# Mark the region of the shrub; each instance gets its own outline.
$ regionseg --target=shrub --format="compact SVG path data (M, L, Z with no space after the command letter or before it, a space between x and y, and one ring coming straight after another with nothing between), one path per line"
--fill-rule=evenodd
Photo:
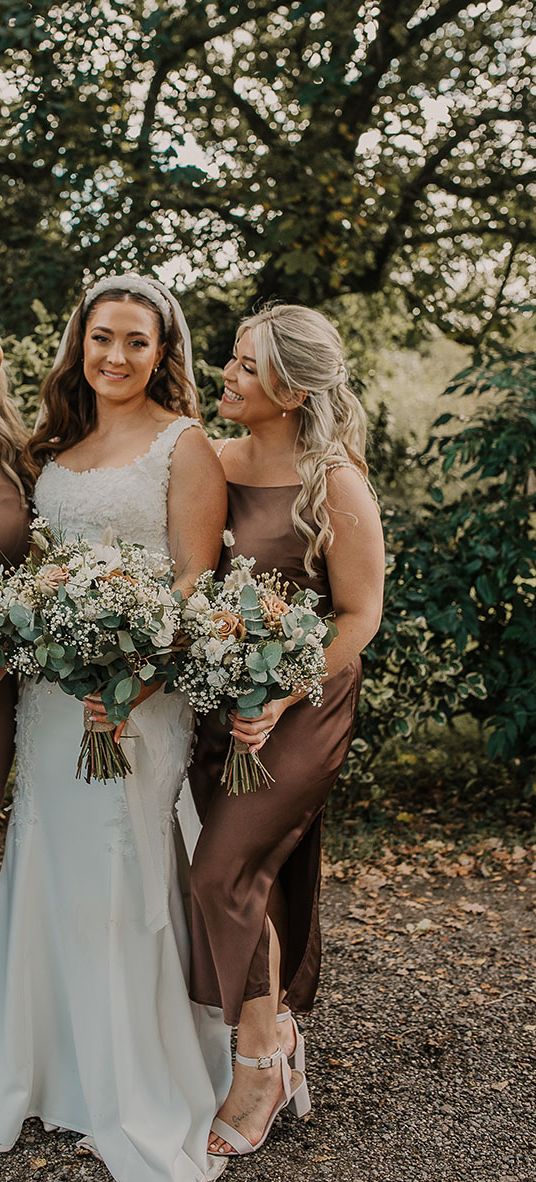
M396 736L408 742L431 722L445 724L465 714L478 720L486 736L488 756L504 761L518 761L528 781L534 773L536 750L536 637L533 623L536 585L536 540L534 531L536 446L536 354L517 353L492 355L460 373L444 392L478 396L477 412L471 423L446 411L436 419L424 459L428 469L428 490L423 505L412 512L392 510L387 513L388 576L384 625L367 652L359 731L350 756L350 769L360 779L374 780L374 764L387 740Z

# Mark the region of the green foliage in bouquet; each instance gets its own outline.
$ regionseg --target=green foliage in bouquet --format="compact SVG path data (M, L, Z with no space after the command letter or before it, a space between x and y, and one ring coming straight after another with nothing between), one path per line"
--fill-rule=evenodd
M356 779L374 781L374 764L387 740L396 736L409 742L431 722L445 724L462 715L472 716L483 728L489 757L521 766L529 783L533 774L536 754L536 639L534 620L536 588L535 484L536 452L536 354L494 354L458 374L445 392L476 396L481 405L471 422L446 412L437 419L425 456L429 477L428 495L422 508L414 513L393 511L385 516L389 556L385 616L381 631L367 651L358 736L349 759Z
M87 756L86 779L104 780L123 775L131 769L119 743L115 743L110 732L127 717L143 686L159 681L170 681L168 666L175 635L180 629L181 593L172 591L172 562L165 554L149 552L143 547L114 540L109 530L101 543L90 543L82 539L69 542L56 535L44 519L36 519L31 530L31 553L16 572L4 572L0 578L0 667L23 676L46 680L79 700L99 692L106 707L108 722L95 724L86 716L78 772Z
M187 693L191 703L200 714L218 708L224 721L230 708L235 708L243 718L259 718L266 702L287 697L296 692L306 694L316 706L322 703L322 683L326 670L324 650L336 635L335 623L316 614L319 597L311 588L288 595L289 588L277 571L267 574L253 575L254 559L239 555L231 559L231 571L217 582L212 571L205 572L197 579L195 589L183 607L182 629L188 642L179 661L175 685ZM256 753L251 754L247 745L236 740L231 743L222 779L230 794L254 791L261 785L268 786L271 778ZM230 531L224 531L224 545L232 548L234 539Z

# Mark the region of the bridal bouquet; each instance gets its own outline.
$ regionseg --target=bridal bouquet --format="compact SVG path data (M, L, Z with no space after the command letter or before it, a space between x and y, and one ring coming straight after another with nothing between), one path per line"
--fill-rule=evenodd
M79 700L100 691L110 723L91 723L86 712L77 775L85 768L86 781L121 777L131 770L126 754L111 734L117 724L126 718L142 686L162 678L170 683L169 659L181 624L180 594L171 592L172 562L165 554L148 552L144 547L113 540L111 532L106 532L100 545L80 539L69 543L55 534L43 518L33 522L30 555L13 574L0 573L0 668L55 683Z
M315 612L320 597L312 590L298 591L289 598L288 587L276 570L270 575L253 575L255 560L239 556L232 559L232 571L221 581L215 581L214 572L207 571L198 578L194 591L182 607L182 633L191 641L181 655L175 685L186 692L194 709L203 714L218 706L224 718L231 705L245 718L259 717L266 702L303 690L315 705L322 704L322 682L326 673L324 650L337 633L332 620L323 619ZM251 755L246 744L232 739L222 779L229 794L254 791L261 785L268 786L271 778L257 754Z

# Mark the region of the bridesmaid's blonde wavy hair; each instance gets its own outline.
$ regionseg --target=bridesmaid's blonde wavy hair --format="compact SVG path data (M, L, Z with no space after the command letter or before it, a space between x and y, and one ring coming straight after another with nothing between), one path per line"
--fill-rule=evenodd
M25 428L20 414L9 397L7 380L3 364L3 355L0 349L0 468L16 486L20 493L22 505L26 503L27 496L31 491L33 482L30 475L21 459L21 454L28 438L28 433Z
M266 306L240 323L237 339L250 330L254 343L258 376L265 393L283 411L295 406L296 397L308 392L301 405L292 412L300 417L296 446L296 466L302 485L292 509L294 527L307 542L305 565L308 574L314 574L314 560L332 544L334 536L328 510L327 473L331 465L352 464L361 472L376 499L376 495L368 480L368 468L365 458L366 434L366 415L360 400L349 386L341 338L335 326L320 312L300 305L281 304ZM313 527L307 519L306 514L313 517Z

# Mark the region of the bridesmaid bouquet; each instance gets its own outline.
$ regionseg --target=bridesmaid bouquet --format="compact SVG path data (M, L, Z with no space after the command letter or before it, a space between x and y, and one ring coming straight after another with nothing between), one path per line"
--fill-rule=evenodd
M259 717L265 704L271 700L284 698L293 692L305 691L314 705L321 705L326 667L324 651L336 634L335 624L316 613L319 597L313 590L298 591L289 597L288 586L276 570L270 575L253 575L252 570L256 560L238 556L233 559L231 572L221 581L215 581L214 572L207 571L198 578L194 591L182 607L182 633L191 641L180 657L175 685L186 692L194 709L202 713L218 707L224 720L230 707L236 707L243 718ZM257 754L250 754L248 745L232 739L222 778L229 794L254 791L261 785L268 787L272 779Z
M92 723L85 713L77 777L85 770L85 781L115 779L131 771L127 756L113 737L115 726L126 718L143 685L164 678L171 685L169 662L176 636L181 626L181 594L172 592L172 562L164 553L150 553L145 547L115 541L108 530L101 544L92 544L81 538L69 543L55 534L45 519L38 519L33 523L30 554L16 572L6 575L0 570L0 668L59 685L63 691L80 699L100 691L110 723Z

